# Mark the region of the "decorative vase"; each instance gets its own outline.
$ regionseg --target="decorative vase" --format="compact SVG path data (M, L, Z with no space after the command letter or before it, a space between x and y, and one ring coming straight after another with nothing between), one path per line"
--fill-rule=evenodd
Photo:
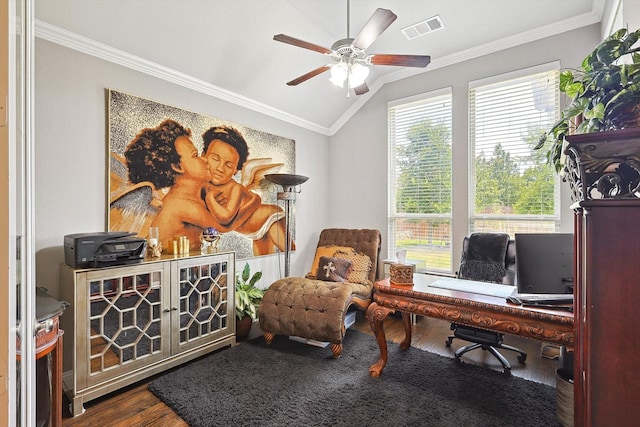
M564 152L567 156L564 168L566 173L566 178L570 186L572 201L577 202L586 200L609 199L640 199L640 126L628 129L571 135L566 137L568 144Z
M253 322L251 316L246 316L240 319L236 319L236 340L243 340L247 338L251 329Z

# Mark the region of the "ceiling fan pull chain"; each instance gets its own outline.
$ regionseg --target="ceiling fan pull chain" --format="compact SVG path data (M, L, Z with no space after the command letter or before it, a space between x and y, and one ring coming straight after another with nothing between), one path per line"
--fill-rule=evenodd
M347 64L347 74L346 83L347 98L350 98L351 80L351 62L350 60Z

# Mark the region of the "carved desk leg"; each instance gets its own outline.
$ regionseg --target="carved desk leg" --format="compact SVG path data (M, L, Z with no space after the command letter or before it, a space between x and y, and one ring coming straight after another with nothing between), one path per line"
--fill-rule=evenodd
M401 312L405 331L405 338L400 344L400 349L405 350L409 348L411 343L412 335L411 314L406 312Z
M386 364L388 355L387 348L386 337L384 332L383 323L384 319L391 313L395 312L395 310L380 306L375 301L369 305L367 312L367 316L369 323L376 338L380 351L380 359L370 367L370 376L379 378Z

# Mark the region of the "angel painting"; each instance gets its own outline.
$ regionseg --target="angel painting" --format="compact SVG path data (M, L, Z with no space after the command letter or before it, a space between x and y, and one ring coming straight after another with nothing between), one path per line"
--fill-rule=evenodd
M284 250L284 238L286 231L285 216L282 208L274 204L265 204L257 191L265 183L264 175L280 168L283 164L274 162L269 158L249 159L249 150L247 142L240 132L231 126L214 126L205 131L202 136L204 144L200 154L191 140L191 131L171 119L166 119L156 127L142 129L127 146L122 157L112 155L111 185L118 191L112 192L110 207L111 229L145 231L150 226L159 227L162 241L178 235L185 235L189 237L192 250L198 250L200 243L198 237L203 229L213 227L223 233L234 231L251 240L253 255L264 255ZM233 178L239 171L241 175L240 183Z

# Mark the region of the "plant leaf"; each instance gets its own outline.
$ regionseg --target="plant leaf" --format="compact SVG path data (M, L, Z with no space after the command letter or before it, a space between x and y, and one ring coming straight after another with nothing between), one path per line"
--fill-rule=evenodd
M246 263L242 273L242 278L243 282L247 282L249 280L250 272L250 267L248 263Z
M622 50L623 44L620 40L609 40L602 43L596 50L596 56L598 60L604 64L609 65L616 61L622 54Z
M564 70L560 73L559 78L559 90L562 92L566 92L566 86L569 84L573 83L574 79L574 77L573 73L569 70Z
M633 46L636 43L640 36L640 29L637 30L629 33L624 39L622 48L625 53L627 53Z
M603 41L603 42L607 42L611 40L620 40L624 37L627 32L627 29L623 27L612 34Z
M565 86L565 92L570 98L574 99L578 96L584 92L584 87L582 82L576 81Z
M254 284L259 281L262 277L262 272L260 271L255 273L254 274L251 278L250 282L248 282L252 285L256 285Z
M541 149L545 144L548 138L548 132L544 132L539 138L538 143L532 148L535 150Z
M604 113L605 109L604 104L600 103L596 104L592 109L585 111L584 115L585 119L596 119L603 120L604 118Z

